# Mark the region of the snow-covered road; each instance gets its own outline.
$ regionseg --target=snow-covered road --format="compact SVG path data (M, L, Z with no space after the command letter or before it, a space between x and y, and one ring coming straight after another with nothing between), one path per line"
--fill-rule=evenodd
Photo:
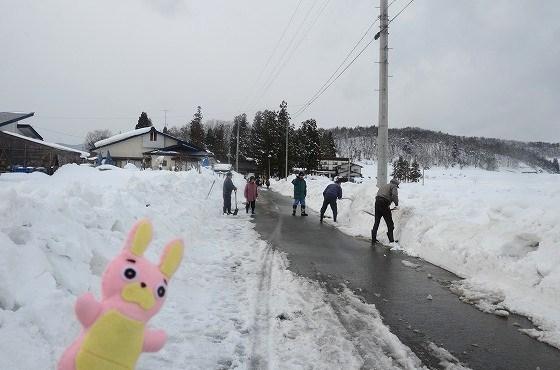
M153 221L155 235L146 257L155 261L166 241L176 236L184 237L187 249L184 262L172 280L167 301L162 310L151 322L151 326L165 329L169 335L169 342L160 353L141 355L137 369L226 369L231 368L310 369L359 369L367 361L362 350L347 333L339 312L333 308L333 296L318 284L295 275L286 269L286 259L258 237L243 210L237 219L221 215L221 180L212 173L115 170L101 172L92 168L67 165L51 177L40 174L3 174L0 178L0 207L1 211L0 248L0 356L2 369L21 369L54 368L61 353L80 330L72 310L77 296L90 290L99 299L100 276L109 260L119 251L129 227L139 218L147 217ZM367 319L378 315L373 305L364 305L358 314L385 336L376 339L386 344L375 351L377 368L415 369L421 367L419 361L381 322ZM213 180L217 180L209 199L205 199ZM346 300L356 299L347 291ZM239 187L242 183L241 178L234 178Z

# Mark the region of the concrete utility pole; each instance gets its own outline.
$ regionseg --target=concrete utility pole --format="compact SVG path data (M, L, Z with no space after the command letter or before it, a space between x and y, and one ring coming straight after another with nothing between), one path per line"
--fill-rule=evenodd
M388 0L380 0L380 49L379 72L379 110L378 119L379 123L378 130L378 139L377 141L378 151L377 186L387 184L387 171L388 149Z
M164 109L162 110L164 113L164 127L166 127L166 120L168 109Z
M286 182L288 179L288 141L289 125L289 121L287 121L286 130L286 155L285 159L286 169Z
M240 122L238 122L237 125L237 132L236 149L236 172L239 172L239 166L238 168L239 160L238 162L239 156L239 140L240 126Z

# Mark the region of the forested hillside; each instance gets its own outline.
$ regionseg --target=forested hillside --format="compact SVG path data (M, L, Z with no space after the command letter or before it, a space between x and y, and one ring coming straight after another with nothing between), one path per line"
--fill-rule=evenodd
M457 136L413 127L389 129L389 146L390 156L393 160L401 156L409 161L415 159L423 166L471 166L493 170L501 166L514 168L524 164L551 172L559 172L558 160L560 156L560 143L524 142L489 138ZM334 137L338 155L345 157L350 157L356 160L369 159L376 159L377 141L377 126L365 127L359 126L354 128L338 127L330 130Z

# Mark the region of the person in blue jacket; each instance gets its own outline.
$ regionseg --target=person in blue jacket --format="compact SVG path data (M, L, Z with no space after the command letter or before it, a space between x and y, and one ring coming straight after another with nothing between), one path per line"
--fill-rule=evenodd
M320 222L323 222L324 214L328 206L330 205L333 215L333 221L336 222L337 218L337 199L342 199L342 189L340 183L342 182L340 178L337 178L334 183L328 185L325 189L323 193L324 199L323 204L320 211Z
M297 205L300 204L301 206L301 216L308 216L305 210L306 184L304 177L305 176L304 172L300 172L296 178L292 182L294 189L294 195L293 210L292 215L294 216L296 215Z

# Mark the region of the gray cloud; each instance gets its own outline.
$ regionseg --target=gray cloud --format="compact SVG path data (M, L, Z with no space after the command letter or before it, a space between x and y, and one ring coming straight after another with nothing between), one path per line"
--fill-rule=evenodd
M176 0L133 0L84 2L53 0L48 2L0 0L3 17L0 27L0 43L5 60L0 73L0 110L37 111L32 122L47 139L71 143L78 142L91 129L108 128L115 132L132 129L140 111L147 111L159 127L163 125L163 109L168 109L168 125L180 125L189 121L197 105L202 105L205 118L228 119L245 110L251 117L256 109L277 108L282 99L286 99L293 114L322 85L377 14L377 0L331 0L327 7L265 94L262 86L314 0L305 0L277 53L259 82L255 83L298 1L214 0L191 2ZM389 123L394 127L412 125L464 135L489 136L528 140L560 141L558 118L560 114L560 74L557 67L560 63L560 6L556 1L504 0L415 1L390 27L390 107ZM315 117L323 128L341 125L369 125L377 122L378 45L375 41L347 72L297 120ZM407 2L403 0L397 0L390 10L393 15ZM316 0L316 10L320 9L326 0ZM246 96L256 96L246 104Z

